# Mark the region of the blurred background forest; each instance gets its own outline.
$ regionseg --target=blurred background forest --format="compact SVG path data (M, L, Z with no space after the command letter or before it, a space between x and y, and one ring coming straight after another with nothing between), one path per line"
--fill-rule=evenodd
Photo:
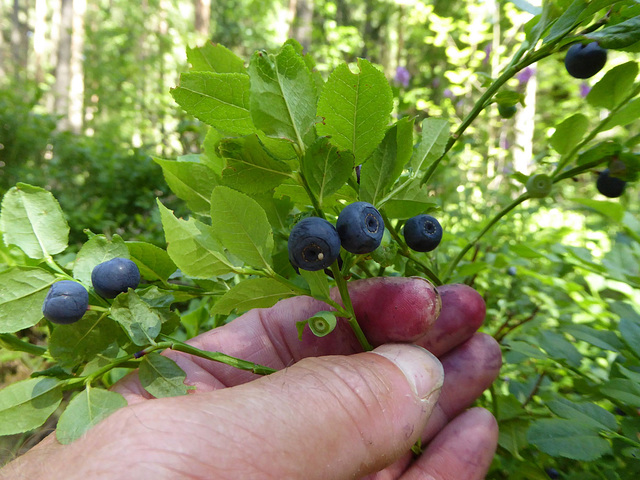
M429 116L448 118L455 129L485 90L485 80L497 77L524 40L524 25L542 10L538 0L140 0L0 0L0 196L18 181L48 188L59 200L71 226L71 241L79 246L86 238L82 229L165 245L155 202L156 196L180 215L182 202L172 195L153 156L170 158L199 153L207 127L181 111L169 93L188 66L185 50L211 41L223 44L245 59L257 49L275 49L290 37L296 38L314 58L324 78L339 64L365 57L377 64L393 85L396 117L416 116L416 125ZM619 369L612 368L625 343L615 332L623 315L640 322L636 289L640 287L640 227L635 220L639 200L634 184L619 200L607 201L595 191L596 171L558 184L550 197L525 203L494 229L457 268L453 280L470 284L483 294L489 308L486 330L504 346L505 364L501 378L480 402L495 413L501 425L500 448L489 478L629 479L640 473L639 448L615 437L589 457L598 462L578 462L579 457L546 453L528 432L536 421L562 415L548 405L559 398L594 402L607 409L628 432L640 431L636 408L640 406L640 351ZM611 51L605 70L586 82L567 76L561 56L552 56L524 70L508 82L507 88L524 96L513 119L500 118L496 104L484 110L444 161L430 183L446 234L442 246L430 259L435 269L452 257L505 205L524 191L515 174L548 173L559 157L550 139L560 121L577 112L597 122L603 112L584 100L590 89L609 69L634 58L628 54ZM639 134L637 121L605 131L598 139L614 139L634 152ZM566 9L572 1L553 0L558 10ZM0 360L18 362L11 351Z

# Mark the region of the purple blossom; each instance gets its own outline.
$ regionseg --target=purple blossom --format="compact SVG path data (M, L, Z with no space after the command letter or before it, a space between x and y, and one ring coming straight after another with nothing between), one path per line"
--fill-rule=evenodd
M396 70L395 78L394 79L397 84L400 84L406 88L409 86L409 81L410 83L411 76L409 72L406 68L402 66L398 66Z
M521 71L516 77L519 81L521 85L525 84L535 75L536 71L534 67L527 67Z
M484 49L485 57L482 62L483 66L489 65L488 64L492 50L492 44L490 43L488 43L486 47Z
M440 79L437 77L435 77L432 81L432 86L435 90L436 89L440 86Z
M453 99L455 97L451 89L447 88L443 91L443 96L447 98Z
M589 93L591 89L590 85L588 83L584 82L580 84L580 94L582 98L585 98Z

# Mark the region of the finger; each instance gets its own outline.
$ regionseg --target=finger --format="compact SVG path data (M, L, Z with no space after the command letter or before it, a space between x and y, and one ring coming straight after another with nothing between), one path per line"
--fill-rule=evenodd
M123 409L88 432L84 440L98 449L91 461L99 463L102 453L112 455L113 442L120 442L116 451L128 450L128 458L144 458L157 469L170 468L175 477L210 478L213 471L217 478L261 478L269 471L269 478L344 479L358 478L381 469L403 456L417 439L436 402L443 379L442 367L436 358L424 349L411 345L388 344L368 353L304 359L291 367L253 382L204 394L162 399ZM133 478L138 477L148 465L134 464L121 466ZM127 438L115 434L127 428ZM145 445L153 445L153 449L145 450Z
M346 321L339 322L335 330L325 337L319 338L306 329L300 341L295 322L306 320L319 311L330 309L325 303L306 296L298 296L280 302L271 308L251 310L228 324L191 339L189 343L203 350L220 352L280 370L305 357L331 355L344 355L363 351ZM350 283L350 297L365 334L379 341L409 341L421 336L433 325L440 311L439 295L433 286L423 278L380 277ZM226 386L238 385L257 378L254 374L221 364L175 352L167 352L167 356L173 359L187 374L186 383L196 387L196 391L208 391ZM131 375L114 388L124 395L130 403L151 397L141 388L136 375Z
M489 468L497 446L498 438L498 425L492 414L483 408L474 408L463 413L445 427L429 445L426 450L413 464L400 480L483 480Z
M467 408L489 387L499 374L502 363L501 351L498 343L489 335L477 333L466 342L445 355L441 359L445 373L445 380L438 403L422 436L423 442L428 442L433 438L454 418Z
M433 353L437 356L444 354L456 346L464 342L474 334L484 321L486 313L486 305L481 295L472 288L463 284L453 284L451 285L444 285L437 288L442 304L441 312L431 329L416 342Z

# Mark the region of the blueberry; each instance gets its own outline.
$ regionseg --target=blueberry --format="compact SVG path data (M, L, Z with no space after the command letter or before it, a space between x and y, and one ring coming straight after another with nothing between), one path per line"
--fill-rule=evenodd
M585 45L578 43L571 46L567 52L565 59L565 66L569 74L575 78L584 79L592 77L604 67L607 59L607 50L600 47L596 41Z
M553 184L553 180L548 175L544 174L535 174L535 175L530 176L526 184L526 189L528 194L533 198L542 198L548 196L552 189Z
M365 202L355 202L343 208L337 220L336 226L343 248L351 253L362 254L373 252L380 244L383 236L385 227L384 222L378 210L372 204Z
M317 217L308 217L297 223L293 228L289 237L288 242L289 259L294 268L299 268L304 270L313 271L321 270L327 268L338 258L340 251L340 239L334 226L324 219Z
M560 476L559 472L556 469L552 468L546 468L545 470L549 478L554 479L558 479Z
M598 178L596 185L598 190L601 194L610 198L616 198L621 196L624 191L626 186L626 182L618 178L614 177L610 175L610 171L608 168L601 172Z
M54 283L51 287L43 303L42 311L45 318L50 321L57 324L71 324L76 322L81 319L87 310L89 301L88 297L88 293L84 286L74 281L65 280Z
M516 114L517 108L515 105L510 105L498 104L498 111L501 117L506 119L511 118Z
M428 252L434 250L439 244L442 238L443 230L439 222L432 216L426 214L422 214L411 218L407 221L404 227L404 237L409 248L419 252Z
M91 276L91 280L96 293L104 298L114 298L119 294L126 291L130 288L135 289L138 285L140 281L140 273L136 264L132 260L117 257L100 264L93 269Z
M517 272L517 271L516 267L512 266L508 268L507 273L510 276L515 276Z

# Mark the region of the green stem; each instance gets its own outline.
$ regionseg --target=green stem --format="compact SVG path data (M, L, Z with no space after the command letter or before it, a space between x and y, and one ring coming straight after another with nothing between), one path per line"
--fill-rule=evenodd
M601 434L602 435L608 438L614 438L624 442L637 448L640 448L640 443L626 437L617 433L618 432L606 431L602 431Z
M310 188L307 181L302 172L298 172L296 176L298 182L305 190L308 196L311 201L315 211L317 215L321 218L325 219L324 213L318 200L313 193Z
M459 253L455 258L448 266L443 276L443 282L447 283L450 279L452 273L467 252L492 228L498 221L512 210L529 198L529 194L525 193L519 197L504 208L483 228L481 232L476 235Z
M47 265L49 265L53 270L70 279L72 279L72 277L66 272L55 262L51 256L47 256L45 259Z
M44 356L48 350L44 347L40 346L29 343L19 339L11 334L5 333L0 335L0 346L8 350L15 351L19 351L27 353L38 356Z
M359 342L362 347L365 351L371 351L373 348L367 339L356 319L355 313L348 290L347 284L338 267L337 262L334 262L331 267L342 300L348 315L346 318Z

